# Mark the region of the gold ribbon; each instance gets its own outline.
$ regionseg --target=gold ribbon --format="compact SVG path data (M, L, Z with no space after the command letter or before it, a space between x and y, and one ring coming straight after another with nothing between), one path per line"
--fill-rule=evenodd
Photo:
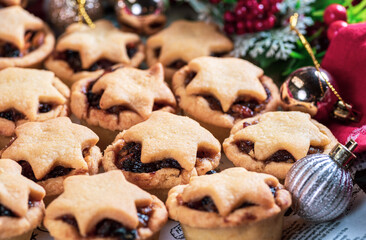
M86 0L76 0L78 5L78 9L79 23L82 23L84 19L86 23L87 23L89 27L94 28L95 28L95 25L87 13L85 9L85 6Z

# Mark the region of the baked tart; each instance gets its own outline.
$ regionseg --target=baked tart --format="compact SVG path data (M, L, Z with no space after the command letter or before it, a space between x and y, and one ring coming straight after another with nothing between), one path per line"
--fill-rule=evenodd
M187 184L192 176L202 175L218 166L221 155L221 147L219 142L214 138L210 132L203 128L195 121L187 117L179 116L169 113L159 111L153 113L149 119L130 128L117 135L115 141L104 151L103 166L106 171L121 169L127 180L150 192L165 201L170 188L180 184Z
M135 185L128 182L120 171L111 171L109 172L100 174L93 176L74 176L67 178L64 182L65 191L47 207L44 224L52 236L57 240L65 239L82 240L122 239L135 240L149 239L158 233L167 220L167 211L164 204L156 197L144 191Z
M1 159L0 162L0 239L15 240L30 240L32 232L38 225L40 225L44 215L44 206L43 199L45 195L45 190L39 185L21 175L21 166L14 161L9 159Z
M172 23L170 26L163 30L148 38L146 45L146 50L147 64L150 66L158 62L162 63L165 69L166 79L169 83L174 73L193 59L202 56L223 56L228 54L233 48L233 43L222 33L221 33L216 25L209 23L180 20Z
M165 82L162 64L158 63L147 70L141 70L131 67L122 67L106 72L98 78L87 78L79 81L73 85L71 97L71 108L73 113L87 126L97 133L101 139L99 146L103 149L113 141L119 132L145 120L155 111L175 112L176 104L175 97Z
M270 175L252 172L248 171L243 168L230 168L218 173L208 175L193 177L187 185L179 185L170 190L166 204L170 218L180 222L186 240L209 240L213 239L218 240L259 240L280 240L282 235L283 219L284 214L291 204L291 194L280 184L276 178Z
M74 23L68 26L64 34L59 37L56 44L55 50L51 56L46 60L45 64L46 68L56 73L55 74L69 85L82 78L99 76L105 69L109 69L116 65L127 65L135 67L140 65L144 58L144 47L139 36L132 33L126 33L119 30L110 22L106 20L99 20L95 22L95 28L91 28L85 24Z
M278 88L269 77L265 76L262 69L245 60L234 58L200 57L191 61L174 75L172 84L174 92L177 97L179 105L187 115L200 122L202 126L208 129L222 142L225 138L229 136L230 130L237 121L260 114L264 112L276 110L280 101Z
M12 6L0 9L0 69L3 69L7 67L41 67L43 62L53 50L55 39L53 34L47 25L40 19L31 14L19 6Z
M40 185L45 188L47 196L53 196L58 195L63 192L63 180L68 177L74 175L90 175L98 173L99 164L101 159L101 153L96 144L98 140L98 136L88 128L71 122L70 118L63 117L41 122L31 122L23 124L15 129L15 138L1 152L1 158L9 158L15 160L22 168L22 175L36 182Z
M223 144L224 151L228 159L233 162L235 166L243 167L251 171L261 172L271 174L282 180L285 179L287 173L292 166L294 162L304 157L309 154L321 153L328 154L337 143L336 139L328 128L312 119L309 114L300 112L270 112L262 115L240 121L235 125L231 131L230 137L225 140Z

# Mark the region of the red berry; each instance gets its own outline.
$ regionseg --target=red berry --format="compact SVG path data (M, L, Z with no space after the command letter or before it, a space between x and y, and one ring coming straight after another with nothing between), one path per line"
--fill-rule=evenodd
M256 8L258 12L258 14L263 14L264 12L264 5L262 4L258 4L257 8Z
M327 34L328 39L331 40L336 36L341 29L347 27L348 25L348 23L342 20L338 20L334 22L328 27Z
M274 27L276 21L276 17L274 15L270 15L267 19L264 20L263 25L264 23L264 28L266 29L270 29Z
M236 34L240 35L245 33L245 23L241 21L239 22L237 22L236 27Z
M272 5L271 8L270 12L273 13L277 13L279 11L278 4L280 3L276 3Z
M244 6L239 6L241 7L236 7L235 10L235 14L238 20L239 19L244 19L247 12L247 8Z
M231 23L226 23L224 26L224 31L229 35L233 34L235 32L235 28L234 25L230 24Z
M235 20L235 16L233 12L227 11L224 13L224 21L227 22L234 22Z
M247 8L252 9L254 6L255 8L257 4L258 5L257 1L255 0L247 0L245 4Z
M339 4L331 4L325 9L323 17L324 21L327 25L329 25L333 22L339 20L347 21L347 15L346 8L343 6Z
M221 0L208 0L211 2L209 3L216 4L217 4L221 2Z
M255 21L254 25L255 31L263 31L264 30L264 26L262 21Z
M247 32L254 32L254 25L253 21L249 20L245 22Z

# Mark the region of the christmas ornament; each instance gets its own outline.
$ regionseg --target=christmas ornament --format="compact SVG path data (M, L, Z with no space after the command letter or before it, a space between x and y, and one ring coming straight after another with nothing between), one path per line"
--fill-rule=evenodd
M329 25L334 22L338 20L347 21L347 11L345 7L339 4L331 4L325 9L323 17L324 21L327 25Z
M324 154L315 154L309 155L295 162L287 174L285 181L285 187L292 193L293 203L292 208L298 215L309 221L320 222L331 220L337 217L344 212L350 201L353 187L352 179L350 173L347 169L350 165L355 156L352 152L358 144L351 139L345 146L338 143L328 155Z
M336 21L331 23L327 30L327 36L329 40L331 40L337 35L340 30L340 29L344 28L348 26L348 23L342 20L338 20Z
M100 0L49 0L49 1L46 7L49 21L53 24L54 28L59 32L61 32L69 25L75 22L81 21L84 18L87 23L90 24L92 18L94 20L103 17L103 9ZM89 17L90 15L90 19L89 23L84 17L86 13ZM80 13L80 6L84 5L85 13L82 9Z
M313 53L312 48L305 38L296 27L298 16L296 13L290 18L290 25L292 30L296 32L305 48L311 57L315 67L300 68L291 74L281 87L281 104L284 109L289 110L296 110L306 112L308 113L320 121L325 121L330 114L335 118L341 120L359 122L361 118L361 114L353 109L351 105L345 103L334 86L334 81L330 74L321 68Z
M118 19L121 24L123 30L132 31L142 34L146 34L149 35L155 33L163 28L166 22L166 16L163 14L164 4L163 0L118 0L115 5L115 10L117 14Z

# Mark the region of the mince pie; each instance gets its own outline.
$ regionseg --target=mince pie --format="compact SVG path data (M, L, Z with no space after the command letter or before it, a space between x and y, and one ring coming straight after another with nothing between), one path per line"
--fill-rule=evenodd
M47 196L52 196L57 195L63 192L63 187L62 182L66 177L74 175L81 175L96 174L98 171L101 155L99 148L95 146L98 141L98 136L89 129L83 126L72 123L70 119L65 117L61 117L43 122L30 122L23 124L16 128L14 139L1 152L1 158L9 158L15 160L22 168L22 175L36 182L45 188Z
M27 5L27 0L0 0L0 8L12 6L19 6L17 5L24 7Z
M130 67L122 67L106 72L98 78L87 78L79 81L72 86L71 105L72 112L88 126L98 134L101 140L99 144L103 149L113 141L119 131L127 129L136 124L145 120L155 111L175 112L176 102L173 94L165 82L162 64L158 63L147 70L141 70Z
M285 179L287 173L295 161L299 160L309 154L320 153L328 154L337 142L336 138L333 135L325 126L312 119L309 114L300 112L270 112L259 116L243 120L235 124L231 131L230 137L224 141L223 146L227 158L233 162L235 166L243 167L251 171L261 172L271 174L280 179Z
M218 173L203 176L193 177L187 185L179 185L170 190L166 204L170 218L181 223L186 240L193 240L200 239L207 240L211 239L220 240L224 240L228 239L233 240L280 240L282 235L283 219L284 214L291 204L291 195L279 182L276 178L271 175L251 172L239 167L237 168L230 168Z
M52 51L54 46L55 39L53 34L47 25L40 19L31 14L19 6L13 6L0 9L0 69L13 66L24 67L41 67L43 62Z
M153 113L149 119L130 128L117 135L115 141L104 151L103 166L106 171L121 169L127 180L156 195L161 199L165 201L169 189L176 185L188 183L191 176L202 175L218 166L221 155L221 147L219 142L213 136L210 132L203 128L196 122L190 118L159 111Z
M44 215L44 206L43 199L45 195L45 190L39 185L21 175L21 166L14 161L9 159L0 159L0 239L15 240L30 240L32 232L38 225L40 225Z
M10 67L0 71L0 149L2 149L10 140L14 133L16 126L29 121L43 121L62 116L67 116L69 112L68 103L68 99L70 95L70 91L67 86L62 83L52 72L42 70L28 69Z
M71 239L77 240L106 239L114 239L135 240L149 239L158 233L167 220L167 211L165 205L156 197L144 191L135 185L128 182L120 171L113 171L93 176L74 176L67 178L64 182L65 191L47 207L44 224L51 234L56 240Z
M276 110L279 103L279 92L277 87L270 78L264 75L263 70L247 61L241 59L233 58L200 57L191 61L174 75L172 85L180 106L186 114L199 121L201 125L208 129L222 142L229 134L230 130L236 121L246 118L268 111Z
M149 66L161 61L165 69L165 75L168 81L171 79L174 73L193 59L202 56L223 56L228 54L233 48L232 42L223 34L219 31L217 26L213 24L202 22L192 22L183 20L179 20L172 23L169 27L150 37L147 41L146 48L147 62Z
M91 28L85 24L74 23L68 27L65 32L57 41L55 50L45 63L45 66L59 77L70 85L81 78L99 76L105 69L109 69L116 65L127 65L136 67L140 65L144 58L144 47L138 35L131 33L126 33L119 30L110 22L106 20L99 20L95 22L95 28Z

